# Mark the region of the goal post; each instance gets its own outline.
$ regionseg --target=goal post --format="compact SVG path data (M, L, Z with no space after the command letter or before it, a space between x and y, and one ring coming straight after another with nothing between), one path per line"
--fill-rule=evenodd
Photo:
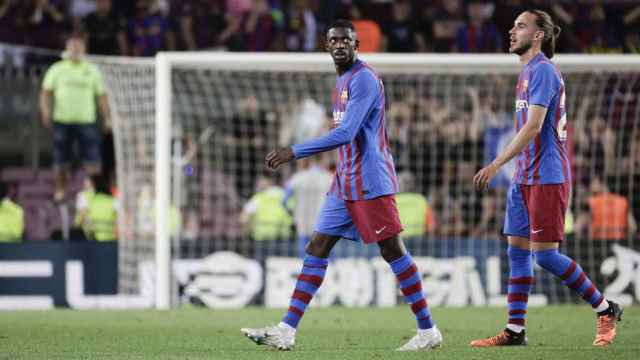
M228 147L224 135L219 134L215 122L222 118L231 123L236 111L235 104L246 93L257 94L269 116L290 116L283 112L289 97L295 97L295 103L308 96L325 111L329 108L335 73L329 54L190 52L160 52L153 62L144 61L136 64L144 70L134 74L125 61L103 58L97 60L104 70L113 106L118 160L130 161L129 156L146 152L152 154L153 164L143 164L145 168L153 168L152 174L134 175L135 164L119 165L118 184L130 196L138 196L140 183L153 184L155 219L170 219L172 210L172 193L177 181L173 163L181 154L172 154L172 142L179 141L174 138L177 122L194 126L193 133L204 132L212 125L216 144L202 143L199 155L208 165L197 175L203 178L184 186L185 198L198 202L200 198L216 199L220 196L238 197L230 207L205 204L189 209L200 221L207 222L200 217L238 210L238 202L246 202L254 184L242 179L244 175L253 180L259 172L255 160L259 155L249 153L265 146L250 143ZM480 89L480 98L494 97L495 106L506 115L512 110L514 81L520 67L517 56L504 54L484 55L440 54L361 54L360 58L368 63L382 75L387 91L387 107L394 107L394 102L412 102L409 106L418 107L427 98L437 98L438 104L420 110L410 109L414 117L420 119L431 116L430 111L456 111L457 106L465 106L465 113L471 113L472 100L462 100L468 88ZM603 87L610 86L607 82L639 81L640 55L560 55L554 57L566 80L575 82L568 85L569 117L576 116L581 103L578 98L584 94L596 102L599 96L610 96ZM410 139L399 145L409 149L398 155L397 165L417 172L418 190L426 195L451 182L447 190L461 197L469 190L460 184L467 180L459 168L455 172L439 166L438 162L472 159L473 164L482 163L485 155L473 148L469 155L463 143L439 147L438 139L425 135L425 144ZM172 307L171 264L172 260L171 221L153 221L152 242L136 239L147 235L133 234L121 248L121 256L133 261L151 257L155 260L155 305L159 310ZM193 245L189 255L204 257L219 248L208 243L204 245ZM233 182L239 194L209 194L218 190L206 186L225 184ZM623 129L617 129L621 134L640 127L638 116L629 113ZM292 123L276 126L268 118L265 133L272 137ZM456 233L452 230L451 236L493 238L493 232L486 231L471 235L471 231ZM127 274L138 270L133 262L127 261L120 276L136 278ZM615 179L627 179L624 171L612 169ZM457 117L455 113L439 121L437 126L447 126L448 119ZM254 246L239 236L242 249ZM279 248L270 255L292 255ZM464 210L479 218L483 210ZM612 74L611 79L595 79L598 74ZM141 223L134 221L128 225L137 231ZM410 123L420 128L422 120L411 119ZM564 299L562 290L557 288L558 299ZM604 113L603 99L596 107ZM234 172L238 175L227 180L228 172ZM128 131L139 131L145 134L124 134ZM486 76L493 76L493 81L483 81ZM149 140L153 141L153 149L147 148ZM637 201L629 191L629 201ZM616 150L615 156L622 156L622 150ZM429 157L418 165L411 163ZM149 98L153 99L154 107L149 107ZM445 131L455 134L457 130L452 128ZM124 139L131 136L141 136L136 139ZM388 119L388 126L397 127ZM425 255L432 248L423 248ZM428 134L429 130L421 129L421 133ZM254 248L251 253L261 256ZM142 245L132 244L140 240Z

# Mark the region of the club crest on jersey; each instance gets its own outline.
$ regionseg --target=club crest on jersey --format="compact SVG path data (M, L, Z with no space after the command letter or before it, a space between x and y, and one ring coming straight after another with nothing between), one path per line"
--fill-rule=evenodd
M340 97L340 100L342 104L346 104L346 103L348 99L348 92L347 90L343 90Z
M522 91L525 92L527 91L528 87L528 80L524 80L522 83Z

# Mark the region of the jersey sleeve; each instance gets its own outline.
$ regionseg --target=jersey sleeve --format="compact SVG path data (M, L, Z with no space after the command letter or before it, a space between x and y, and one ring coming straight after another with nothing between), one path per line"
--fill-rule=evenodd
M539 105L548 108L553 97L557 93L559 86L558 76L553 66L549 63L540 63L532 73L529 85L529 105Z
M54 63L47 71L44 78L42 85L42 89L50 91L53 91L57 77L58 70L57 72L58 67Z
M307 157L314 154L334 149L353 140L363 125L375 103L379 90L380 85L378 79L369 71L365 70L355 75L349 86L349 99L347 103L343 120L341 124L324 135L293 146L292 148L296 159Z

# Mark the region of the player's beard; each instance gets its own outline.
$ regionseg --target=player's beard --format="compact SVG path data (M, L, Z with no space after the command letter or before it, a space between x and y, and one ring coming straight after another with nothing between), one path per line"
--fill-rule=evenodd
M519 55L519 56L525 53L532 47L532 43L530 39L529 41L523 42L520 46L516 47L509 51L512 53Z

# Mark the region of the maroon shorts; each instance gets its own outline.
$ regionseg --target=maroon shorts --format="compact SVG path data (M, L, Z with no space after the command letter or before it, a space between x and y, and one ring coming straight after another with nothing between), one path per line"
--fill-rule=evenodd
M368 244L381 241L389 238L402 232L403 228L401 224L394 195L386 195L374 199L366 200L345 200L345 204L354 224L364 243Z
M568 201L570 190L570 184L568 182L561 184L527 185L520 185L520 189L522 193L522 197L528 211L530 226L530 241L535 242L556 242L564 240L564 234L565 216L568 205Z

